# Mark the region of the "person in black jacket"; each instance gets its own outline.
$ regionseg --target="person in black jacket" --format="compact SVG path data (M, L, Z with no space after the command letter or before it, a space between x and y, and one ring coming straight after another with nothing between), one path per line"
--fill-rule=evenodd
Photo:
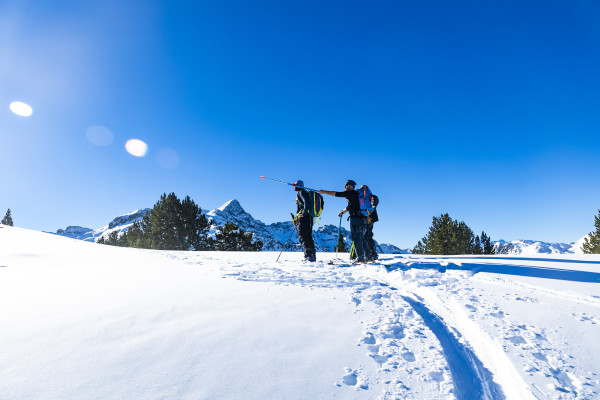
M302 180L297 180L294 185L297 195L296 199L297 207L297 216L294 222L297 226L299 239L303 247L305 260L313 262L316 261L316 250L312 234L313 226L313 218L308 214L311 207L310 196L308 192L303 188L304 184Z
M356 184L353 180L348 180L345 185L345 191L341 192L321 190L317 191L321 194L325 194L336 197L345 197L348 202L348 206L337 215L341 216L347 211L350 215L351 237L354 243L357 256L357 262L365 262L366 260L365 245L366 247L365 239L366 225L365 217L361 214L358 196L358 192L355 190Z
M372 199L371 203L373 210L370 215L366 219L366 227L365 240L367 248L366 255L367 253L367 260L374 261L378 259L378 255L375 242L373 238L373 227L374 223L378 221L378 217L376 208L379 202L378 197L372 193ZM359 190L367 186L363 185Z

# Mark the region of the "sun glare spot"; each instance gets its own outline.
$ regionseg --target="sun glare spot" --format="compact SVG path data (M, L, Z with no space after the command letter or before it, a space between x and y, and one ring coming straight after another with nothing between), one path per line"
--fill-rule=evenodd
M162 167L166 169L173 169L177 167L179 163L179 155L174 149L164 148L159 151L156 159L158 164Z
M126 142L125 147L127 151L127 152L136 157L143 157L145 156L148 149L148 147L146 143L138 139L131 139Z
M24 117L28 117L32 115L33 111L32 107L27 104L24 103L19 101L15 101L10 104L10 110L17 115Z
M86 132L86 137L93 145L97 146L102 147L110 145L113 141L114 136L112 132L107 128L103 126L95 125L88 128Z

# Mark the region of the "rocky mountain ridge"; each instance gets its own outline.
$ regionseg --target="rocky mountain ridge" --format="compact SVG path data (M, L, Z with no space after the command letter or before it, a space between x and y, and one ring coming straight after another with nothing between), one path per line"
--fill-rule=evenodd
M209 236L214 236L219 227L224 226L226 222L232 222L245 231L254 233L254 238L263 242L263 251L281 251L287 241L286 251L300 251L301 249L296 232L291 221L277 222L268 225L259 220L254 219L251 214L247 213L238 201L234 199L227 202L220 207L204 213L210 222ZM65 229L59 229L56 234L72 238L93 242L97 241L101 237L106 237L114 231L121 233L127 231L134 223L141 220L150 209L144 208L115 218L106 226L94 230L78 226L69 226ZM333 225L316 226L313 235L317 251L332 252L338 241L338 227ZM402 254L410 252L389 244L377 244L379 253ZM342 227L340 231L348 250L351 245L350 232Z
M266 224L259 220L254 219L251 214L247 213L238 201L234 199L224 203L221 207L204 213L210 221L211 225L209 235L214 237L215 232L227 222L232 222L247 232L254 232L256 240L262 240L264 251L281 251L288 238L287 251L300 251L301 247L298 241L298 237L291 222L289 221ZM496 253L509 255L522 254L580 254L584 237L573 243L552 243L529 240L519 240L509 241L499 240L494 242ZM59 229L56 234L76 239L94 242L101 237L106 237L114 231L121 233L127 231L134 222L141 220L150 209L144 208L115 218L106 226L94 230L89 228L77 226L69 226L65 229ZM328 252L333 250L338 241L338 227L333 225L315 226L314 235L315 245L318 251ZM410 253L410 249L401 249L394 245L378 243L378 251L383 254L405 254ZM347 248L351 246L350 232L342 226L341 233Z

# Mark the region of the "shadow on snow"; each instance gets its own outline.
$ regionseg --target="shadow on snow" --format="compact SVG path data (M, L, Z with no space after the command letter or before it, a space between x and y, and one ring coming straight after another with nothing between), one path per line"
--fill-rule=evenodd
M445 270L454 270L471 271L475 274L480 272L541 278L577 282L596 283L600 283L600 273L557 268L550 268L546 267L521 265L499 264L469 263L461 262L461 266L450 262L447 266L443 266L438 263L432 262L409 262L407 263L398 263L387 266L388 271L398 270L419 269L435 269L445 273ZM536 260L534 259L525 259L528 260ZM563 261L568 263L569 261Z
M467 256L467 259L472 260L489 260L530 261L552 262L559 263L587 264L600 266L600 261L577 260L569 259L560 259L546 258L538 257L540 258L525 257L503 256ZM445 260L452 260L454 257L446 257L442 256L438 259ZM465 259L465 256L455 256L455 258Z

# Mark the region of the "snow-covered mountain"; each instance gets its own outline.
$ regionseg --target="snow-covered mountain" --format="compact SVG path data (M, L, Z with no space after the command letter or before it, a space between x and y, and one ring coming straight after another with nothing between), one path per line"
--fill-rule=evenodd
M254 219L250 214L245 211L237 200L233 199L224 204L220 207L205 214L211 221L211 229L210 234L214 234L218 227L225 225L226 222L232 222L244 230L254 232L256 239L263 241L263 250L268 251L275 251L282 250L284 244L288 242L286 249L300 251L301 247L298 240L298 236L291 221L278 222L267 225L259 220ZM338 241L338 227L333 225L315 225L313 236L317 251L321 251L328 252L333 250ZM377 242L379 253L394 254L399 254L405 252L394 245L387 244L380 246ZM343 237L347 248L349 249L351 245L350 232L342 227L340 231Z
M569 244L563 243L549 243L540 241L526 240L517 240L509 242L502 240L494 242L494 247L497 254L583 254L582 247L586 235L577 241Z
M287 241L286 251L301 251L301 246L291 221L273 223L268 225L254 218L244 210L238 200L232 199L216 209L205 213L211 224L209 235L213 236L219 227L223 226L228 222L232 222L245 231L254 233L255 239L263 242L263 251L281 251ZM145 208L117 217L107 225L95 230L77 226L70 226L65 229L58 229L57 234L63 236L88 241L96 241L101 237L106 237L115 230L120 233L127 231L134 222L141 220L150 209ZM333 225L316 225L314 233L315 244L317 251L323 251L328 252L333 250L338 241L338 227ZM379 252L383 254L405 254L409 252L390 244L379 245L377 242ZM344 228L340 229L348 250L351 244L350 232Z
M77 226L69 226L65 229L58 229L56 234L67 237L91 242L95 242L101 237L107 238L113 231L117 231L120 234L127 231L134 223L140 221L146 213L150 211L149 207L116 217L107 225L94 230L93 229Z
M208 235L214 236L215 232L227 222L232 222L245 231L254 233L255 239L263 242L263 251L281 251L287 240L286 251L301 251L301 246L291 221L273 223L268 225L254 218L244 210L238 200L232 199L218 208L204 213L212 224ZM573 243L551 243L529 240L516 240L508 242L503 240L495 241L494 246L497 254L583 254L581 247L586 236ZM95 230L78 226L69 226L65 229L60 229L55 233L59 235L92 242L96 241L101 237L106 237L114 231L121 233L127 231L133 223L141 220L150 209L144 208L115 218L107 225ZM333 225L315 225L314 238L317 251L329 252L333 250L338 240L338 227ZM377 244L379 254L411 254L411 249L403 249L391 244ZM342 227L341 232L347 248L351 246L350 232Z

